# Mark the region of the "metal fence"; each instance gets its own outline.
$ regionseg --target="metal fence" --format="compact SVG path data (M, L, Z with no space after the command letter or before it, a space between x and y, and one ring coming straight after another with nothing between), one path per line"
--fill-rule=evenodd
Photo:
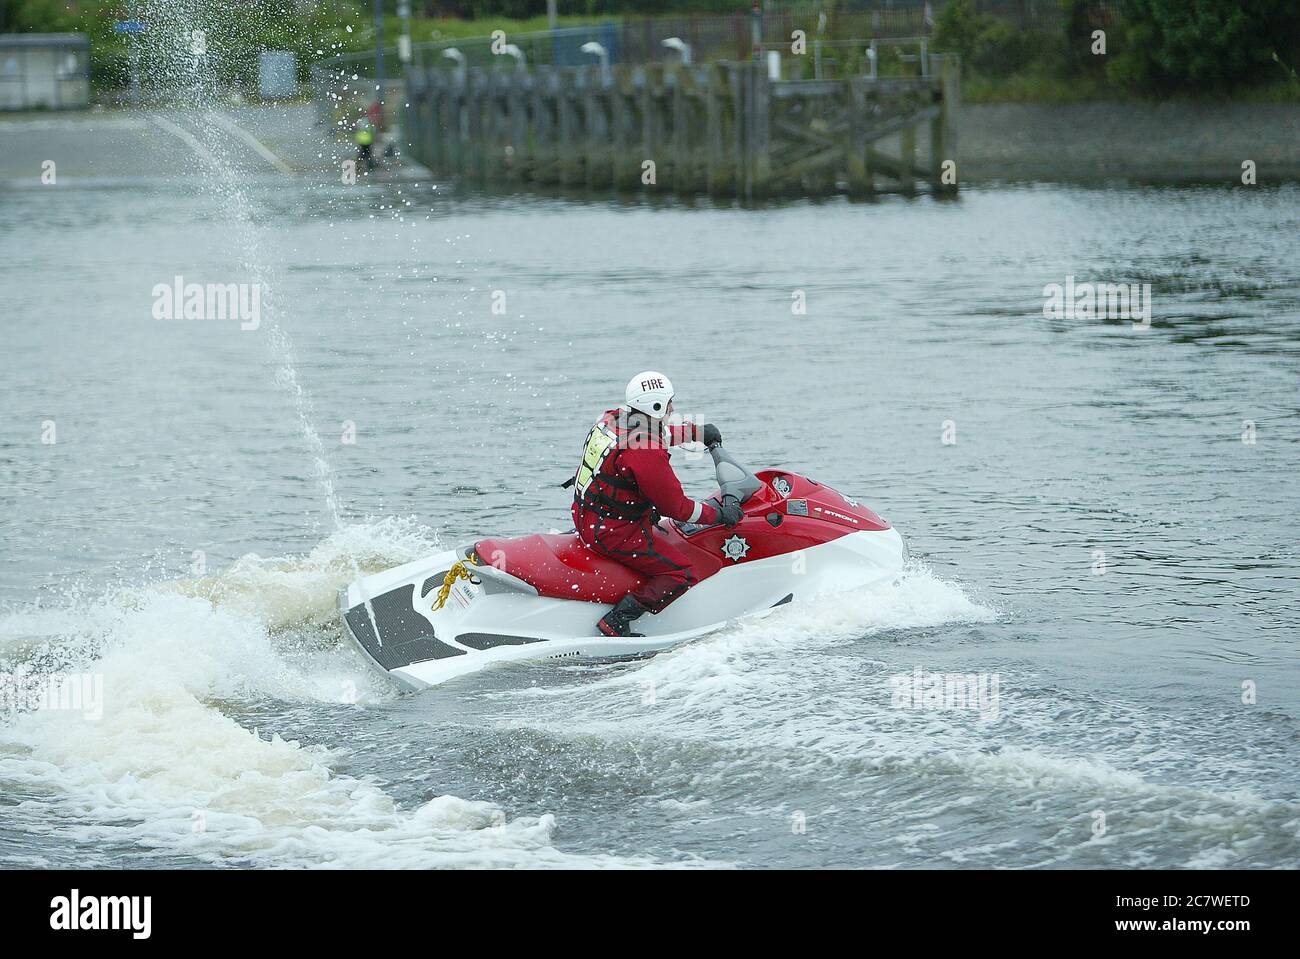
M609 64L672 61L681 56L680 49L663 45L670 37L684 41L696 61L748 59L769 49L788 48L796 29L805 32L810 48L815 39L828 44L856 42L858 38L910 38L931 36L946 4L945 0L872 0L828 9L821 3L795 3L776 9L719 14L689 14L613 19L593 25L511 35L505 41L517 48L521 61L527 65L580 66L595 62L582 48L585 43L597 42L605 49ZM1065 27L1061 0L974 0L976 12L997 18L1022 31L1052 33ZM428 67L452 48L464 55L467 66L488 66L495 62L491 39L487 36L412 44L412 64ZM325 59L318 64L324 69L345 68L361 76L375 76L373 50ZM1082 15L1090 27L1113 27L1120 19L1119 0L1090 0ZM398 70L397 49L385 49L386 61Z
M526 65L579 66L595 62L590 54L582 52L583 44L598 42L607 52L611 63L622 62L620 25L612 21L587 26L509 35L497 46L511 48L508 54L497 54L491 36L484 36L415 43L411 45L411 64L419 67L430 66L448 58L448 51L455 51L450 58L466 66L491 66L496 64L516 62ZM315 67L337 73L354 73L361 77L374 77L376 73L376 57L373 49L361 52L339 55L319 61ZM387 71L398 72L404 64L399 61L397 47L386 47L384 53Z
M810 40L840 41L860 37L883 38L931 36L947 4L942 0L890 0L889 4L877 0L871 3L838 5L832 10L819 3L789 4L777 9L761 10L757 17L751 10L727 15L705 14L624 18L621 27L625 62L642 62L671 59L672 51L662 47L662 39L677 36L691 45L698 59L747 59L754 50L790 43L794 30L802 30ZM974 0L975 12L1002 20L1015 29L1029 32L1058 33L1067 25L1060 0ZM1114 27L1120 20L1119 0L1091 0L1083 10L1083 20L1091 27Z
M826 12L829 26L839 21L848 29L861 29L864 25L871 28L871 35L882 36L929 33L949 3L949 0L842 0L829 12L825 3L811 2L780 3L779 8L767 11L765 16L789 16L804 23L815 22ZM1061 0L972 0L976 13L993 16L1020 30L1050 31L1064 27L1065 18ZM1086 20L1098 26L1112 26L1120 21L1122 0L1089 0L1082 12Z
M438 65L461 69L477 67L506 70L522 66L582 66L598 62L586 44L598 44L607 65L674 61L688 56L697 62L762 58L771 50L781 53L783 76L813 78L853 76L920 76L933 45L930 39L947 3L943 0L874 0L856 4L851 1L830 10L820 3L795 3L778 8L722 14L690 14L624 18L578 27L510 35L496 44L487 36L411 44L410 66L422 69ZM374 50L332 57L311 66L311 82L323 122L364 108L363 101L373 98L376 60ZM1066 27L1061 0L975 0L974 9L1027 33L1058 34ZM1090 0L1081 14L1089 28L1109 27L1119 23L1119 0ZM383 51L388 75L399 75L406 64L399 61L396 47ZM794 56L791 48L796 30L804 33L806 56Z
M581 49L588 43L599 43L610 64L622 61L621 34L617 22L606 22L582 27L508 35L506 39L497 44L488 36L425 42L412 44L409 64L400 60L398 48L385 48L383 52L386 75L399 74L408 65L419 69L441 65L451 69L485 68L504 69L532 66L580 66L595 63L593 55ZM310 81L320 123L328 123L357 115L376 93L377 59L374 50L330 57L311 66ZM385 84L385 91L400 89L401 80L388 79ZM390 116L396 116L387 94L384 98Z

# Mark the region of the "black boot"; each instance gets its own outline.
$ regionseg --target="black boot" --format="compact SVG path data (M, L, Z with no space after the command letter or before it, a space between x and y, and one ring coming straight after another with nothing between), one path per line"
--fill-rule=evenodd
M648 611L629 594L622 599L598 622L597 627L604 635L614 637L637 637L643 635L631 632L631 622Z

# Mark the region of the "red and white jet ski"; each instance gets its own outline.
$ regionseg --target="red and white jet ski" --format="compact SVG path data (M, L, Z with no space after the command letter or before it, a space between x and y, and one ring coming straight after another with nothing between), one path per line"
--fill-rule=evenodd
M538 534L510 539L486 539L360 579L341 591L340 603L347 631L373 663L403 685L417 690L504 661L602 659L642 655L672 647L718 629L739 618L763 615L784 604L890 581L900 574L908 553L900 534L871 510L824 485L788 470L772 469L751 474L717 446L712 451L722 497L735 496L746 515L735 528L661 521L661 526L683 551L695 557L700 582L658 614L645 614L634 623L639 637L613 638L600 634L595 625L607 609L640 583L641 575L587 548L575 534Z

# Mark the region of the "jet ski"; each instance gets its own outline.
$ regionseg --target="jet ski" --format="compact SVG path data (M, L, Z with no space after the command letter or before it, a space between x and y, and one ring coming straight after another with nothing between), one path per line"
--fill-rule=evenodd
M486 539L357 580L340 592L340 606L346 631L370 662L404 687L417 691L501 662L601 660L643 656L687 642L742 618L763 616L786 604L892 581L900 575L908 554L903 537L875 512L830 487L787 469L769 469L751 474L717 444L710 449L719 482L718 500L733 496L745 515L735 527L659 520L662 531L695 560L700 582L657 614L647 613L634 623L639 636L612 638L599 633L595 624L608 609L643 581L640 574L586 547L575 532Z

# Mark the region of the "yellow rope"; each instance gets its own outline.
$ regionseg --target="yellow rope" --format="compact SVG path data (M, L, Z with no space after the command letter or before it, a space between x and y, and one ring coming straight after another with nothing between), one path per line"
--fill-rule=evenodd
M435 599L431 611L435 612L443 608L449 596L452 587L456 581L460 579L471 580L471 574L466 566L466 561L455 563L447 573Z

